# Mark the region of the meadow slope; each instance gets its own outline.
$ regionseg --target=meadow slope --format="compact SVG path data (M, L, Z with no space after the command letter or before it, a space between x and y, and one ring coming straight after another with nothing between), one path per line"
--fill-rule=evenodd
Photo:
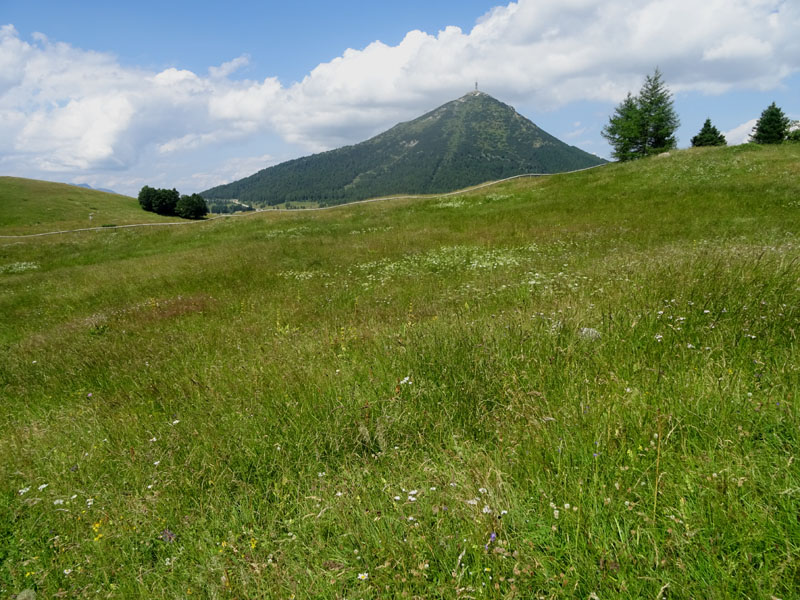
M140 223L155 223L184 220L175 217L165 217L143 211L135 198L65 184L5 176L0 176L0 235L23 235L50 231Z
M455 197L389 201L318 212L265 213L185 227L98 231L0 242L0 597L33 588L44 597L163 598L793 598L800 588L800 521L798 301L800 297L800 146L700 149L568 175L517 181Z

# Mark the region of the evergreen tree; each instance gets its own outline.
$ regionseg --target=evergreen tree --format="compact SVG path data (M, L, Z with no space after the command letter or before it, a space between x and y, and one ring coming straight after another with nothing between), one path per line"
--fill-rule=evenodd
M622 103L616 107L614 115L609 119L609 123L604 127L602 134L608 141L613 148L612 156L620 161L627 161L640 157L641 149L638 145L640 137L640 113L638 108L637 99L628 93Z
M763 111L750 137L750 141L761 144L775 144L783 142L787 136L791 121L774 102Z
M691 144L693 147L706 146L724 146L728 144L723 134L720 133L716 127L712 125L710 119L706 119L705 123L699 133L691 139Z
M615 112L601 134L609 141L613 149L612 155L620 161L630 160L674 149L678 145L674 134L680 124L679 119L673 105L672 95L664 83L660 71L657 67L652 76L648 75L638 96L633 96L629 93L624 101L616 107Z
M680 124L679 119L673 105L672 94L663 82L661 71L657 67L652 76L647 76L638 98L641 137L642 155L646 156L667 151L677 147L677 140L674 134Z

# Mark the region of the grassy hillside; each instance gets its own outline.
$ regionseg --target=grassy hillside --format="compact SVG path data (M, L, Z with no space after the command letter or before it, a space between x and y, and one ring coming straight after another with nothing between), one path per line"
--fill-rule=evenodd
M691 151L569 175L511 183L456 197L377 203L312 213L265 213L182 228L122 230L0 243L0 415L0 597L35 588L43 597L382 598L792 598L800 587L798 348L800 147L742 147Z
M135 199L125 196L87 189L66 184L12 177L0 176L0 235L36 233L46 231L92 227L116 224L159 222L174 220L143 211Z

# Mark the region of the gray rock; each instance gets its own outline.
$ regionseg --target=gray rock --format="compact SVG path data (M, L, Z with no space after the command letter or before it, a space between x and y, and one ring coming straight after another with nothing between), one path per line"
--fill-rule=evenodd
M593 328L585 327L580 329L578 333L580 338L591 340L595 340L601 338L602 336L601 332Z

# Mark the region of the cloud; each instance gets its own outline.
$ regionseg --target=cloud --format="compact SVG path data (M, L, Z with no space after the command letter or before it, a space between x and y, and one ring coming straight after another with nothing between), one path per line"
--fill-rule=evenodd
M771 90L800 69L800 3L781 0L520 0L488 11L469 32L453 26L433 33L411 31L395 46L376 41L361 49L347 49L336 59L318 65L301 81L285 86L274 76L256 80L232 77L250 63L246 54L208 69L207 75L172 67L159 72L123 66L114 55L81 49L37 35L26 42L11 24L0 27L0 154L5 168L62 172L130 170L154 156L179 157L224 143L250 143L264 136L277 136L308 151L318 151L363 139L465 93L477 79L482 89L507 102L554 109L576 101L618 102L627 91L639 89L643 76L659 65L672 91L720 94L735 89ZM584 134L576 124L573 138Z
M728 131L723 134L725 137L728 145L739 145L748 142L750 135L755 127L758 120L754 118Z
M222 63L220 66L216 67L215 66L209 67L209 76L212 78L224 78L228 77L243 67L248 65L250 60L249 55L244 54L230 61Z

